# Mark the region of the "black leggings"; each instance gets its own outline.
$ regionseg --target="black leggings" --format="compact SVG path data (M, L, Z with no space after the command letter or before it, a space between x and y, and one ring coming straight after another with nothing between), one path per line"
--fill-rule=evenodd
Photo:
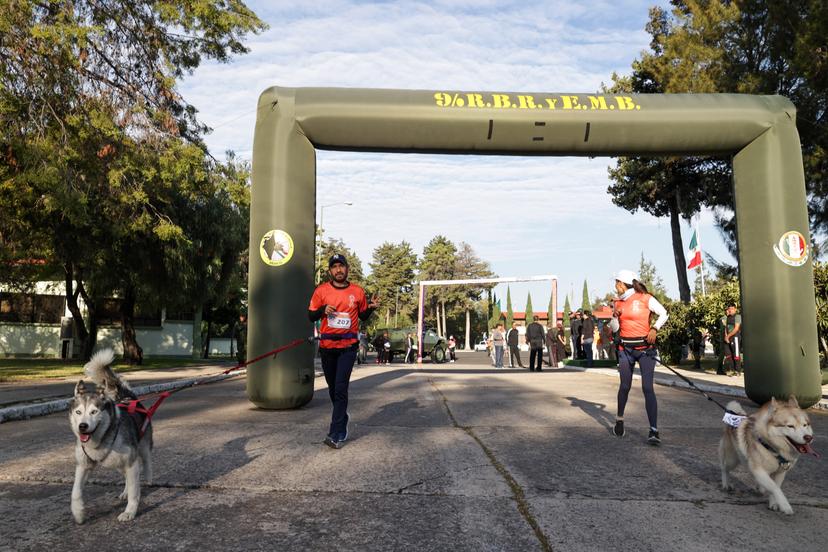
M634 364L638 362L641 373L642 390L645 397L645 405L650 427L657 428L657 402L653 386L653 382L655 366L655 351L652 347L644 350L618 349L620 384L617 400L617 413L619 418L623 416L629 393L632 386L632 379Z

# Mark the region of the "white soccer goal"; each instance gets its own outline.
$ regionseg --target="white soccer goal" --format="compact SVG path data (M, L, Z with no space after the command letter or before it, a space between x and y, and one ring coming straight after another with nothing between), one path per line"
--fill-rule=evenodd
M522 282L545 281L551 281L552 313L557 313L557 275L540 275L542 276L489 278L456 280L424 280L419 282L418 317L417 329L418 343L418 355L417 362L422 364L423 338L423 326L425 290L426 286L453 285L487 284L492 283L496 284L503 283Z

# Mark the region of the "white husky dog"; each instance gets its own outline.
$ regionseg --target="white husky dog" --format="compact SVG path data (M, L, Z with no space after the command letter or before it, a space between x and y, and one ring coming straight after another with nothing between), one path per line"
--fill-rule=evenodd
M76 523L84 523L83 487L92 469L101 465L121 471L126 479L124 490L119 499L127 499L126 509L118 517L118 521L129 521L135 517L140 499L140 480L142 464L147 483L151 483L152 473L150 453L152 446L152 428L149 424L144 435L140 437L141 421L117 406L119 402L136 398L127 384L110 369L115 355L110 348L96 353L85 366L85 374L97 384L97 391L90 389L81 379L76 386L70 413L71 428L77 437L75 450L76 468L71 501L71 510Z
M719 455L722 472L722 489L732 490L728 473L741 463L747 467L758 485L759 490L769 495L769 509L791 515L793 510L781 489L784 478L797 462L799 455L808 453L819 456L811 447L813 432L808 416L799 406L795 397L791 396L787 402L772 399L751 416L747 415L738 402L732 401L727 404L728 410L744 417L736 427L726 424L719 446Z

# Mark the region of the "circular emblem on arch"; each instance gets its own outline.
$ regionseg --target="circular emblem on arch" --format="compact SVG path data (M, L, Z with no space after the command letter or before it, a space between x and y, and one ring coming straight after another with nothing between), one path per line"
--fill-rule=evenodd
M280 266L289 262L293 255L294 251L294 243L290 235L285 231L278 229L272 229L264 234L260 242L260 246L259 250L262 261L269 266Z
M790 266L801 266L808 260L808 244L803 234L797 231L788 231L781 236L777 244L773 246L774 251L777 257L784 263Z

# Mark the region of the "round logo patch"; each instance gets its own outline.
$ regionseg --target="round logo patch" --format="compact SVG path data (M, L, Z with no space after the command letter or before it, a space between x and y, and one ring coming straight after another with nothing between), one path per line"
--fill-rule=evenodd
M773 247L776 256L784 263L790 266L801 266L808 260L808 244L805 238L800 232L794 231L787 231Z
M289 262L292 257L294 250L294 244L292 238L287 232L277 229L273 229L264 234L260 243L260 255L263 262L270 266L280 266Z

